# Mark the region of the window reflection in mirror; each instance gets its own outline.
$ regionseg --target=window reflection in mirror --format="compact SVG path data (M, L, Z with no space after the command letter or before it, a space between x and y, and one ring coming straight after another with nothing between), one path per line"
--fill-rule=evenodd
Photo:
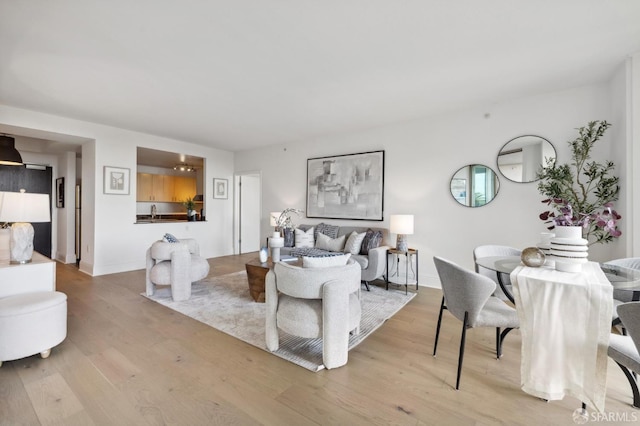
M537 181L537 174L541 169L547 165L547 159L555 159L556 155L555 147L546 139L539 136L531 135L525 135L514 138L506 143L499 152L497 161L498 167L503 176L512 181L522 183Z
M452 196L462 205L470 207L479 207L489 203L494 199L498 192L499 188L499 181L495 172L488 166L476 164L472 164L463 167L456 172L451 180L450 188Z

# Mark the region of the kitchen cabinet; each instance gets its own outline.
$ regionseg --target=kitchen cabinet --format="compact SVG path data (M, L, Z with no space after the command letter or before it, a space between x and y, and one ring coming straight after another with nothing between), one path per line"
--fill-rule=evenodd
M196 178L174 176L175 189L174 193L176 197L176 201L182 202L189 197L194 197L196 194Z
M136 200L143 202L147 201L162 202L181 202L188 197L193 197L196 193L196 178L187 177L141 173L137 173L137 193Z

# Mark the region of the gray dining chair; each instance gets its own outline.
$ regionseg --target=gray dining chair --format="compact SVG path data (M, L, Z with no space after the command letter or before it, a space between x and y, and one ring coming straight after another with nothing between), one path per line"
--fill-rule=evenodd
M483 267L477 264L476 260L481 257L502 256L521 256L522 251L513 247L501 245L481 245L474 248L473 253L474 264L476 272L482 275L491 278L498 285L498 274L501 273ZM510 300L510 298L498 287L493 295L503 300ZM502 277L503 282L507 290L511 294L511 283L508 275L504 274Z
M622 370L629 382L632 390L633 400L633 406L640 409L640 393L638 389L638 380L636 374L640 372L640 302L629 302L618 306L618 310L621 321L627 331L628 335L624 336L616 334L611 334L609 343L608 354L618 365Z
M433 354L434 358L436 354L443 313L445 309L462 322L462 331L460 344L456 384L456 391L459 387L464 353L466 334L467 328L488 327L496 327L496 356L498 360L502 356L502 343L507 334L514 328L519 328L519 322L516 310L497 297L492 296L497 286L491 279L473 271L465 269L445 259L435 256L434 261L441 282L443 294L437 325Z
M617 289L613 288L613 299L612 326L621 325L621 321L617 312L617 308L622 304L633 300L633 290ZM611 260L604 263L606 265L613 265L631 269L640 270L640 257L635 257L633 258L623 258ZM626 334L626 330L623 326L622 330L623 334Z

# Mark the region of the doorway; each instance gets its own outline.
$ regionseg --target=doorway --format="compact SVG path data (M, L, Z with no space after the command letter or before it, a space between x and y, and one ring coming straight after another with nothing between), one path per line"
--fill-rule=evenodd
M235 174L235 211L236 211L234 235L235 235L234 253L239 254L259 251L261 242L260 232L261 198L261 177L259 172L247 172Z

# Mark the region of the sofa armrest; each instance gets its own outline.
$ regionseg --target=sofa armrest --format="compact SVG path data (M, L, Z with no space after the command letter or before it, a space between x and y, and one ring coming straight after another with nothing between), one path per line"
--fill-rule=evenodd
M368 264L367 268L362 270L362 280L367 281L371 281L385 274L387 250L391 247L387 246L381 246L376 248L369 250L368 257Z

